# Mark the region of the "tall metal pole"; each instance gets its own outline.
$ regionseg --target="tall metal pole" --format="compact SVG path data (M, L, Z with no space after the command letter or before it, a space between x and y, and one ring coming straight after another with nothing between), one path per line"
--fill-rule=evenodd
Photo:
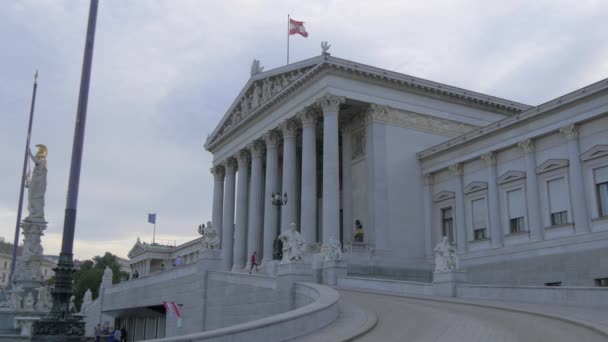
M26 175L26 171L29 157L29 149L35 104L37 85L38 72L36 69L34 80L28 126L25 149L23 166L18 206L14 240L10 272L10 279L12 279L16 263L17 254L21 219Z
M57 267L55 269L55 287L52 293L53 303L49 316L35 323L33 334L41 336L46 335L62 335L61 339L65 342L69 340L68 336L84 336L84 323L73 317L69 310L69 300L73 293L72 285L73 273L73 246L79 185L83 148L87 109L93 52L98 4L98 0L91 0L89 14L83 62L74 136L66 206L65 213L62 246Z
M287 30L287 66L289 63L289 47L290 29L290 16L288 13Z

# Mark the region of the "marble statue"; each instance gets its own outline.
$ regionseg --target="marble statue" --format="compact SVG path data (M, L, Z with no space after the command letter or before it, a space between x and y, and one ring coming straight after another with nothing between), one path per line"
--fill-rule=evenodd
M261 89L259 85L260 84L255 84L253 88L251 104L251 108L252 110L258 108L260 104L260 101Z
M92 301L92 293L90 289L87 289L84 294L83 298L83 302L81 306L81 314L85 314L88 307L91 305Z
M20 290L19 288L14 288L12 293L11 294L11 299L10 297L11 303L11 307L16 310L21 310L22 306L22 296L19 294Z
M47 163L46 159L48 154L48 150L46 146L41 144L35 145L39 149L35 155L30 150L29 153L32 160L35 164L31 178L28 184L28 206L29 216L24 220L35 219L34 221L44 221L44 210L45 198L44 200L47 184Z
M28 292L28 293L25 297L23 303L23 309L26 310L30 311L34 310L34 297L32 293L33 292Z
M290 224L290 229L280 234L277 238L281 240L283 246L282 250L283 254L282 263L302 261L302 255L304 252L305 244L303 238L297 230L295 222Z
M263 72L264 67L262 67L259 60L255 59L254 59L251 66L250 75L253 76L262 72Z
M328 55L329 53L328 51L331 46L327 41L323 41L321 42L322 54L324 55Z
M216 230L212 225L210 221L208 221L206 226L203 227L203 238L202 240L203 248L213 250L218 249L220 246L220 239L218 234Z
M441 273L453 271L457 269L457 257L454 248L445 235L434 249L435 261L435 273Z
M342 258L342 247L340 241L332 237L330 237L329 242L326 244L321 248L321 252L324 256L324 260L341 260Z
M71 313L75 313L77 312L75 304L75 295L72 295L69 300L69 304L68 311Z
M262 89L262 103L266 102L271 96L271 85L269 81L268 80L264 80L263 82Z
M38 291L36 309L39 311L47 311L51 308L52 304L52 300L50 296L50 294L46 286L42 286L38 288Z
M241 104L241 112L245 115L247 115L249 112L251 108L251 98L248 96L244 96L244 97Z
M111 268L107 266L106 265L102 278L102 286L111 286L113 283L113 272Z

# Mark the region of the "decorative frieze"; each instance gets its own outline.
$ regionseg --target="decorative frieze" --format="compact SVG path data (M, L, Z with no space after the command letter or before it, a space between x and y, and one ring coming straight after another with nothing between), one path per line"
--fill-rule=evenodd
M382 123L406 128L410 128L423 131L441 135L448 137L456 137L468 132L476 128L476 126L466 124L421 114L405 111L382 105L372 104L368 108L367 113L371 120Z

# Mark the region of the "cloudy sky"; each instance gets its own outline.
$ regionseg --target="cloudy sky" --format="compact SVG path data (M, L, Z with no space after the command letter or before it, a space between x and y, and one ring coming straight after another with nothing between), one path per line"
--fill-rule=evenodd
M308 0L304 1L100 0L80 190L75 247L76 258L87 258L109 251L125 257L137 237L151 242L153 226L145 222L147 212L158 212L157 238L182 243L197 236L196 225L211 218L212 180L209 170L212 156L202 148L203 143L247 80L252 58L259 58L267 70L285 64L287 14L305 22L310 38L292 37L292 62L320 55L320 41L329 40L333 56L344 58L534 105L604 78L608 77L608 55L607 32L608 2L602 0L540 1L435 0L409 1ZM47 254L59 254L88 6L88 0L5 0L0 13L0 236L13 240L19 185L33 74L38 67L40 74L32 143L45 143L49 149L46 217L50 224L42 240Z

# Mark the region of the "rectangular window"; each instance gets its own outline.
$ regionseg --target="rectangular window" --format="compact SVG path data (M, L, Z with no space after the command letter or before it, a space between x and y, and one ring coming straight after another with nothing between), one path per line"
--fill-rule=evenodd
M567 224L568 222L569 194L567 186L564 178L559 178L547 182L547 188L549 199L549 207L551 218L551 226Z
M595 279L596 286L603 287L608 287L608 278L601 278L599 279Z
M474 237L475 240L481 240L486 239L487 235L486 231L487 225L486 221L487 215L487 202L485 198L481 198L471 202L473 227Z
M449 208L445 208L441 209L442 221L442 232L441 230L442 237L446 236L450 242L454 242L453 227L453 222L452 209L450 206Z
M599 217L608 216L608 166L594 169L594 176L595 180Z
M507 193L509 224L511 234L516 233L523 232L525 229L524 221L525 213L525 205L523 189L515 189L517 190L508 191Z
M551 213L551 225L554 226L564 225L568 223L568 218L567 211L561 211L563 212Z

